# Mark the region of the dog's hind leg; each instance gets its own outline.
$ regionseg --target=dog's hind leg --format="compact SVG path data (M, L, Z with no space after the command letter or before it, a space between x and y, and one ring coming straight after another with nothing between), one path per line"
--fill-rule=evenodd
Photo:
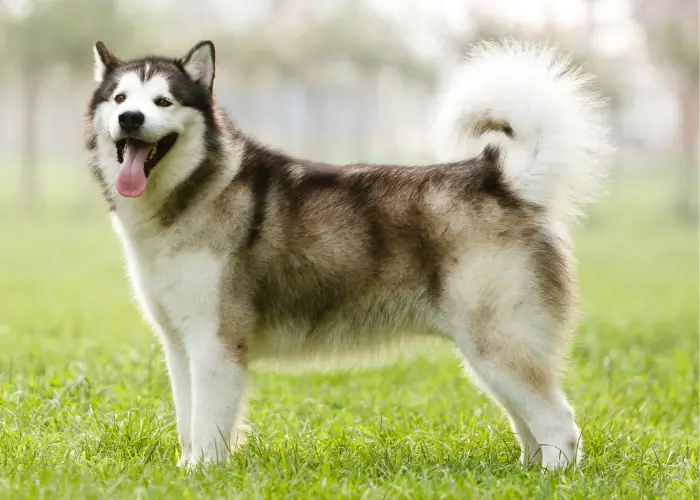
M518 311L495 311L488 322L470 322L470 327L458 331L455 340L476 383L485 389L506 412L521 445L523 462L540 464L547 468L556 468L575 462L580 457L582 450L579 430L574 421L573 411L559 385L562 356L560 345L564 333L556 330L563 328L553 317L547 317L543 311L521 306Z
M520 460L523 465L541 465L542 461L541 450L535 437L527 424L520 415L509 402L491 391L490 395L499 404L505 413L508 419L514 434L521 448L521 453ZM478 382L481 387L486 386L469 367L468 361L465 360L465 368L470 372L471 378Z
M485 352L470 334L466 333L457 339L457 343L465 358L466 363L477 382L498 402L508 414L513 428L523 449L522 458L524 463L540 463L547 468L557 468L576 461L582 450L579 430L574 421L573 411L559 387L558 359L550 354L544 354L534 345L530 345L515 331L497 330L482 334L493 336L499 340L492 345L493 350ZM526 329L532 326L523 324L520 328ZM516 322L510 325L517 330Z

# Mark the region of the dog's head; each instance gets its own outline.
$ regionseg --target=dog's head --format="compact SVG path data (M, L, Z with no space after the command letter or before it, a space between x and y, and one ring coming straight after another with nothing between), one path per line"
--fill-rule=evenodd
M173 184L181 180L205 158L206 135L214 126L213 84L215 72L215 54L213 42L203 41L195 45L182 59L152 56L123 61L116 57L99 41L94 46L94 79L97 84L88 108L88 123L89 145L101 178L111 193L114 188L122 196L130 198L141 197L150 183Z

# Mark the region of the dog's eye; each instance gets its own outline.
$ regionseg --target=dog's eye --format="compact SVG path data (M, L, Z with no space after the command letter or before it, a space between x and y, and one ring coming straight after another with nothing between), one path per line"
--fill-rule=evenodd
M156 100L155 99L155 104L160 107L167 107L173 104L172 103L170 100L169 100L165 98L160 98Z
M122 94L119 94L114 97L114 101L118 104L120 104L124 102L126 98L125 94L121 93Z

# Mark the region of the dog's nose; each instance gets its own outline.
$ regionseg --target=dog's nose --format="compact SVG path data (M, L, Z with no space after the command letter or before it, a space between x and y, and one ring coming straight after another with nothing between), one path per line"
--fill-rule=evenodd
M143 125L145 118L143 113L139 111L127 111L120 114L118 118L119 123L122 129L129 132L136 130Z

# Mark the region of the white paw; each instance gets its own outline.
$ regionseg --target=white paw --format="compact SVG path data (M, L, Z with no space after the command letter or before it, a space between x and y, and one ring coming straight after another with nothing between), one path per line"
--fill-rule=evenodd
M190 459L189 455L184 453L183 453L177 463L177 468L182 468L186 467Z
M542 447L542 466L548 470L555 470L565 468L576 463L581 455L581 450L577 450L573 447L569 447L565 450L562 450L554 446L548 446L546 445Z
M190 443L185 445L181 445L181 450L182 450L180 458L177 463L177 468L185 468L190 460L191 454L191 447Z
M214 449L201 449L196 453L192 453L187 460L185 468L190 471L197 469L205 468L208 466L225 462L231 456L226 449L219 453Z

